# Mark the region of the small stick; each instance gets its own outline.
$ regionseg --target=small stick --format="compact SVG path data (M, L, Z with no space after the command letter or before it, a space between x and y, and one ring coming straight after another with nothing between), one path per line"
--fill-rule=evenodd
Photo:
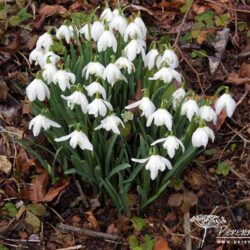
M82 249L86 247L82 245L76 245L76 246L64 248L60 248L56 250L69 250Z
M186 250L192 250L192 240L190 236L191 232L190 219L190 214L189 212L184 214L184 223L183 227L186 238L185 236L185 244Z
M84 206L87 208L89 207L89 203L88 202L85 194L84 194L80 184L79 180L76 179L74 180L77 187L82 201Z
M91 237L99 238L104 239L115 241L117 241L121 239L121 236L111 234L100 232L99 232L84 228L80 228L68 225L61 223L60 222L57 226L57 228L65 231L69 231L79 233L81 233Z

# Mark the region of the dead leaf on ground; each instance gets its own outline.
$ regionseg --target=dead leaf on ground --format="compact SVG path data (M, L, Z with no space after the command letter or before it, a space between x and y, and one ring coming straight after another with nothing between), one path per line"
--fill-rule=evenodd
M106 231L106 233L111 234L116 234L118 232L117 228L114 223L113 223L109 225Z
M9 90L7 86L5 81L1 79L0 82L0 101L5 101L7 97L8 91Z
M174 207L179 207L181 204L183 200L183 195L179 193L174 193L176 194L172 194L169 198L168 201L168 205Z
M85 216L88 222L90 223L91 227L92 228L96 230L96 231L100 231L100 227L99 224L92 211L87 211L89 212L85 212Z
M29 159L29 158L26 152L23 148L20 148L19 152L16 159L16 164L17 172L21 174L28 174L30 169L30 168L35 166L35 162L34 159Z
M171 250L171 249L168 244L168 242L164 239L163 238L158 240L157 240L154 247L154 250Z
M225 110L222 110L222 111L217 118L216 127L215 125L215 130L218 131L224 123L227 117L227 114Z
M7 176L11 171L11 169L12 165L10 161L8 160L7 156L3 155L0 155L0 173L2 172L6 174Z
M38 11L39 15L44 16L50 16L57 13L62 14L62 13L66 13L67 11L68 10L61 5L45 5L41 7Z
M28 74L25 72L16 71L8 73L8 76L11 80L16 81L19 83L23 84L21 85L26 85L28 81Z
M196 205L198 201L198 197L195 195L196 194L190 191L185 191L183 195L183 201L188 203L192 206Z

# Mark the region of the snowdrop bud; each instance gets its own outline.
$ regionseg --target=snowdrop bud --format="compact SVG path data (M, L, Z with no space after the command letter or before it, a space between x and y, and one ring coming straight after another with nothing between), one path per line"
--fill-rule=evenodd
M92 62L88 63L83 69L82 72L82 76L86 75L85 76L85 77L88 81L89 76L92 75L96 75L94 76L99 77L103 79L103 73L105 69L105 68L101 63L97 62Z
M142 32L142 37L143 35L142 39L145 39L147 34L147 29L141 17L136 17L134 21L134 23L135 23L140 27Z
M57 71L57 69L54 64L48 63L46 65L45 63L44 69L42 73L43 78L49 85L53 80L53 78Z
M91 37L92 37L94 41L98 41L98 40L104 32L105 30L104 26L100 21L96 21L92 24L91 31Z
M177 56L173 50L169 49L166 49L161 59L161 65L164 62L166 62L169 67L173 69L177 68L179 65L179 61Z
M149 98L150 97L143 97L142 99L129 105L124 108L127 109L132 109L138 107L139 107L139 108L142 112L142 114L140 115L147 117L145 118L149 118L149 117L155 110L156 109L154 104L153 103Z
M79 91L76 91L69 96L67 96L61 95L61 97L67 101L67 103L68 107L72 110L74 109L75 105L80 105L83 113L87 113L87 109L88 101L86 97L83 93Z
M45 53L49 51L50 48L53 44L52 36L48 33L44 33L43 35L39 37L36 44L36 48L39 49L44 49L44 51Z
M172 169L172 165L171 165L170 161L163 157L159 155L151 155L150 157L143 159L136 159L132 158L131 160L135 162L142 163L147 163L145 167L146 169L150 171L150 175L152 180L156 179L159 170L162 171L164 171L166 168L166 166L169 170Z
M69 26L63 25L61 25L59 29L56 32L56 36L58 40L60 40L64 38L68 44L69 42L70 44L70 39L74 37L74 35L73 28Z
M236 108L236 103L235 101L229 94L225 93L223 95L219 97L215 104L215 111L218 116L225 107L226 112L228 117L231 117L233 114Z
M92 28L90 24L90 27L89 26L89 24L85 24L79 31L79 32L82 36L83 33L85 39L89 41L91 38L91 33L89 32L89 28L90 30L91 31Z
M134 60L138 54L142 54L142 57L145 58L145 51L143 47L145 46L145 42L141 40L131 40L124 49L124 53L125 55L131 62L134 61Z
M128 74L131 74L133 70L134 72L135 70L134 64L125 57L121 57L117 59L115 63L120 69L127 69Z
M122 75L120 70L118 66L116 64L110 63L105 69L103 75L103 79L108 81L109 84L113 87L116 82L122 80L126 82L127 82L127 80L124 75Z
M145 67L146 67L150 70L152 70L155 65L156 58L159 54L158 50L156 49L151 49L147 54L145 57L144 63Z
M135 23L133 22L131 22L127 27L124 33L124 41L126 42L130 39L136 39L143 40L144 37L143 36L141 28Z
M101 86L98 82L94 82L84 88L86 89L88 95L91 97L97 93L101 94L104 100L105 98L106 100L106 92L102 85Z
M103 117L107 115L108 110L112 111L113 109L112 105L109 102L99 98L95 98L87 107L88 114L93 115L96 117L100 116L99 115Z
M30 101L34 101L36 98L40 101L44 101L46 98L46 96L49 100L50 96L50 92L47 86L42 80L38 79L34 79L28 86L26 89L26 93L28 98Z
M108 22L111 22L114 17L114 15L110 8L105 8L100 17L100 19L104 20Z
M197 128L197 130L193 133L192 138L192 143L193 147L199 147L204 146L202 147L206 148L208 141L209 137L212 141L213 142L215 138L214 133L208 126L200 128L202 127Z
M199 111L199 108L195 100L190 99L186 101L182 104L181 111L181 115L186 115L189 121L191 122L192 118L194 115L198 115Z
M44 58L41 58L40 64L41 68L44 68L48 61L52 64L55 65L56 65L56 64L60 59L60 57L53 52L51 51L47 53L42 57Z
M58 70L54 76L53 78L53 82L56 84L58 84L61 90L64 91L67 89L65 88L70 88L70 83L75 83L76 79L75 75L72 73L65 70Z
M114 35L111 31L107 31L107 30L103 32L103 33L98 40L97 45L98 52L106 51L106 49L110 47L111 49L112 47L114 53L115 52L117 51L117 43L116 39Z
M168 67L169 68L164 67L162 68L154 74L154 76L149 78L149 80L163 80L165 84L166 83L170 83L174 78L177 82L181 83L182 81L181 76L178 72L173 69Z
M215 112L210 106L205 105L201 107L200 106L199 112L199 116L206 121L209 122L213 121L214 124L216 124L217 118L217 116Z
M110 131L111 130L116 134L120 134L120 130L119 130L118 126L121 125L124 127L125 127L121 119L115 115L113 114L108 116L102 120L100 125L95 128L95 130L101 129L102 128L106 130L106 131Z
M172 95L173 101L173 106L176 111L176 109L177 105L181 103L181 102L185 96L186 93L184 89L182 88L177 89Z
M125 112L121 114L121 116L123 120L125 123L131 120L133 120L134 116L132 112L130 111L125 111Z
M168 129L170 132L172 129L172 116L166 109L162 109L162 108L157 110L148 117L147 124L146 124L148 128L151 125L153 121L156 126L160 126L165 125Z
M65 141L69 139L70 139L70 144L72 148L76 148L76 146L78 146L83 150L88 150L93 151L93 146L90 142L86 134L81 131L78 131L76 130L74 131L68 135L58 138L55 139L56 142L60 142Z
M119 32L121 36L123 36L127 28L128 24L128 23L127 19L123 16L117 15L119 16L117 16L111 21L109 26L111 30L115 30Z
M42 127L46 132L51 126L54 127L60 128L62 126L57 123L49 119L43 115L39 114L41 115L39 115L35 117L31 120L29 125L29 129L32 129L33 126L33 134L34 136L38 136Z
M158 140L157 140L151 144L153 146L157 144L157 143L161 143L164 142L163 146L167 151L168 154L170 158L172 158L174 157L176 152L179 148L181 146L183 153L185 150L185 148L182 142L176 137L172 135Z

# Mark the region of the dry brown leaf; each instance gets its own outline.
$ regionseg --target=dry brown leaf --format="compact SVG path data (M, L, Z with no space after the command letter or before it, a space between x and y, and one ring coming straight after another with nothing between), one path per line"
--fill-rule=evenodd
M158 240L157 240L154 247L154 250L171 250L171 249L168 244L168 242L164 239L163 238Z
M114 223L113 223L109 225L106 231L106 233L111 234L116 234L118 232L117 228Z
M199 189L203 186L204 180L203 176L198 172L194 172L194 171L190 173L187 178L187 181L191 184L192 188L192 189L197 190L201 190Z
M199 44L203 44L207 39L207 31L201 31L198 36L197 39L197 43Z
M174 193L176 194L171 195L168 200L168 205L174 207L179 207L181 204L183 200L183 195L179 193Z
M8 91L9 90L7 86L5 81L1 79L0 82L0 101L5 101L7 97Z
M91 228L96 229L94 230L100 231L100 227L98 222L95 217L92 211L87 211L89 212L85 212L86 219L87 219L91 226Z
M215 125L215 130L218 131L224 123L226 118L227 118L227 114L225 110L222 110L222 111L217 118L216 127Z
M11 172L11 168L12 164L11 163L8 159L7 156L3 155L0 155L0 174L1 172L6 174L7 175Z
M21 174L28 174L31 167L34 167L35 163L34 159L29 159L29 158L26 152L23 148L20 148L19 152L16 159L16 165L17 171Z
M12 80L22 84L25 85L28 83L28 74L26 72L14 71L15 72L8 73L8 77Z
M57 13L61 14L62 13L66 13L67 11L68 10L61 5L45 5L41 7L38 12L40 14L38 15L45 16L49 16Z

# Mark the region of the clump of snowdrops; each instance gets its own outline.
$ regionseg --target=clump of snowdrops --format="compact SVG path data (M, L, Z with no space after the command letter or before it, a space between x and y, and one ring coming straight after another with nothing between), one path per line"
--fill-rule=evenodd
M39 158L51 175L55 179L55 162L59 163L63 168L65 174L78 173L83 179L103 201L111 199L118 213L129 213L128 195L132 192L138 194L138 208L142 209L155 200L169 184L170 180L179 178L184 169L194 158L200 148L205 148L209 140L214 141L215 136L212 128L223 108L230 118L236 106L226 88L221 88L222 94L219 98L209 99L198 97L193 90L186 88L184 79L178 70L179 62L178 57L170 46L154 42L146 48L147 29L139 13L126 18L120 9L105 8L100 17L92 14L88 22L80 27L67 20L58 28L52 27L38 39L36 47L31 53L29 58L30 62L40 66L41 70L37 72L36 77L27 87L27 96L31 103L32 112L35 116L31 121L29 126L35 136L44 133L54 150L48 149L54 156L54 163L48 163L40 157Z

